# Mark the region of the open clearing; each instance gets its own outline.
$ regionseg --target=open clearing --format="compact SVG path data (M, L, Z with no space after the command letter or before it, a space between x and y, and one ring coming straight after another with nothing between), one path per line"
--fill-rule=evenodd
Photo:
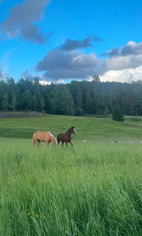
M77 137L72 136L73 140L84 141L82 140L93 141L105 141L105 142L117 140L125 141L127 140L136 142L137 140L142 141L142 122L140 118L126 117L124 122L114 122L110 117L106 118L82 117L61 116L51 115L46 115L42 117L30 118L20 118L0 119L0 138L8 138L31 139L34 132L38 130L45 131L49 131L57 137L57 134L61 132L66 132L69 127L74 126L77 131Z
M137 140L141 140L141 123L137 123L131 126L125 124L131 124L134 122L129 120L125 123L113 122L109 119L101 119L74 117L46 116L42 118L1 119L0 122L0 195L0 236L17 236L21 235L28 236L98 236L142 236L142 180L141 176L142 168L142 148L141 143L126 143L128 140L132 142ZM60 132L66 131L73 124L78 132L77 136L72 136L74 148L59 147L55 148L51 145L48 149L43 142L38 149L32 146L32 135L35 130L50 130L55 136ZM115 139L123 140L125 143L114 143ZM87 139L87 143L82 141Z

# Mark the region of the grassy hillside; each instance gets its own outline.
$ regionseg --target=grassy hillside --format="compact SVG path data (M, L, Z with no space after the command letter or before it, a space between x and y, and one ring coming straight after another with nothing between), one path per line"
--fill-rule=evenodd
M105 118L83 117L78 117L46 115L44 117L30 118L18 118L4 119L0 119L0 137L5 137L5 138L9 137L18 138L32 138L32 134L37 130L48 131L52 132L56 137L59 132L66 132L69 127L75 126L78 134L75 138L74 136L73 139L80 140L86 140L95 141L99 140L106 141L117 139L133 140L142 139L142 120L132 120L135 118L130 117L126 117L125 122L115 122L110 118Z

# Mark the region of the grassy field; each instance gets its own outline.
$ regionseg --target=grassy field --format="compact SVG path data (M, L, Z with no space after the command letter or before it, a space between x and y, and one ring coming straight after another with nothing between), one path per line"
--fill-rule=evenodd
M22 138L31 139L34 132L38 130L45 131L49 131L56 136L61 132L66 132L69 127L74 126L78 134L75 139L77 140L100 141L114 141L115 139L126 140L142 140L142 120L140 119L135 121L135 118L130 117L126 117L125 122L115 122L110 118L105 118L83 117L57 116L52 115L46 115L42 117L32 118L20 118L0 119L0 137L7 138L17 138L21 139Z
M141 140L141 121L134 121L127 117L125 123L113 122L109 119L82 118L55 116L46 116L42 118L10 119L0 119L0 215L0 236L106 236L142 236L142 180L141 176L142 168L142 144L138 143L114 143L112 139L119 138L125 141L128 140ZM59 147L55 148L51 145L48 149L43 142L38 149L32 146L32 133L37 130L49 130L56 135L60 132L64 131L73 124L76 128L78 135L73 137L74 148ZM85 138L87 142L82 142Z

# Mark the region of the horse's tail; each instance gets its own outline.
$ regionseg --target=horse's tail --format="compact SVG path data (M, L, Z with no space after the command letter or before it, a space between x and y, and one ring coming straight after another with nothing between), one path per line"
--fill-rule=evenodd
M36 144L35 135L34 133L33 136L33 144Z

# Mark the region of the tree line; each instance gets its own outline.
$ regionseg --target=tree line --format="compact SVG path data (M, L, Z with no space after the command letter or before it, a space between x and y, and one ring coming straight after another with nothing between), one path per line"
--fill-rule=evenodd
M38 79L36 79L33 81L21 79L16 83L13 78L9 78L5 81L0 79L0 111L31 111L44 112L49 114L72 115L80 116L87 115L106 115L112 112L115 106L119 106L124 115L142 115L142 81L133 82L130 84L126 83L110 82L100 82L100 80L95 78L92 82L84 81L80 82L74 81L68 84L61 84L41 85Z

